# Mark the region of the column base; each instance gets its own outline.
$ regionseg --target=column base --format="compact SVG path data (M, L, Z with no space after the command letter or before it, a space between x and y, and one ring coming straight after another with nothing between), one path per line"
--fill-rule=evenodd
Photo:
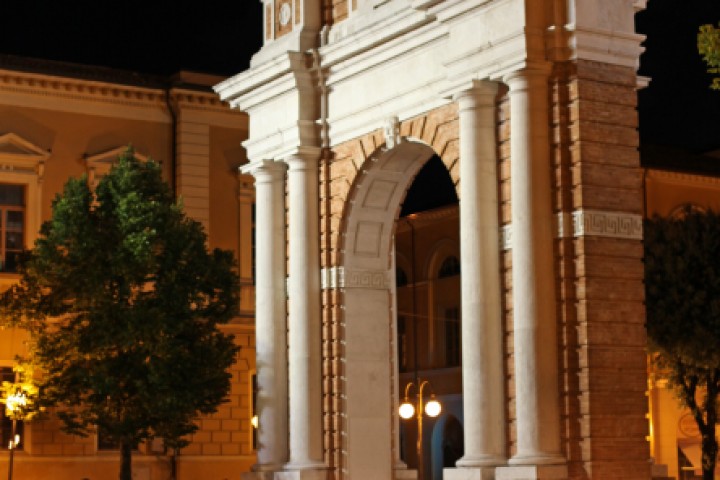
M275 472L274 475L273 480L328 480L328 470L324 468L322 469L313 469L291 470L287 470Z
M417 470L406 468L397 468L393 470L395 480L417 480L418 476Z
M484 466L482 467L467 467L445 468L443 470L443 478L446 480L495 480L496 478L495 474L496 468L495 466Z
M497 467L495 474L495 480L566 480L568 477L567 465L518 465L516 466Z
M270 471L253 471L249 472L245 472L241 473L241 480L274 480L274 473L276 472Z

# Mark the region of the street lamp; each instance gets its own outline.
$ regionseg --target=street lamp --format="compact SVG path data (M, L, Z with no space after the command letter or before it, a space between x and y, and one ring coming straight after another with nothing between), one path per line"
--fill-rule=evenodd
M8 445L9 453L8 476L8 480L12 480L13 473L14 451L20 443L20 436L17 432L17 417L20 411L27 406L27 397L24 391L18 388L13 394L8 395L5 402L6 406L6 414L10 417L12 421L11 438Z
M406 385L405 390L404 400L399 409L399 415L404 419L409 421L415 414L417 421L417 439L416 444L417 458L418 478L424 480L424 472L423 447L422 443L423 435L423 412L430 417L437 417L441 411L441 404L435 399L435 395L431 392L430 399L424 403L423 393L426 386L432 389L430 382L424 379L417 390L417 397L416 408L409 400L410 389L417 385L413 382L410 382Z

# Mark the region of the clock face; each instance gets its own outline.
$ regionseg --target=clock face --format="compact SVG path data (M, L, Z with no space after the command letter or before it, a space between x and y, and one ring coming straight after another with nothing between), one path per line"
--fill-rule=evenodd
M279 13L279 19L280 25L285 26L289 23L292 15L291 8L289 3L283 3L281 7Z

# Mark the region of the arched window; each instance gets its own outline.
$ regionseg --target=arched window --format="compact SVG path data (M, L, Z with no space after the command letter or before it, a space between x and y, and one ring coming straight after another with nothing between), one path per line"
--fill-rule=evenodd
M689 215L696 214L701 214L706 212L706 209L698 205L691 203L686 203L673 209L670 214L669 217L674 219L681 220Z
M458 258L454 256L448 256L443 262L440 267L438 271L438 278L446 278L458 275L460 274L460 263Z

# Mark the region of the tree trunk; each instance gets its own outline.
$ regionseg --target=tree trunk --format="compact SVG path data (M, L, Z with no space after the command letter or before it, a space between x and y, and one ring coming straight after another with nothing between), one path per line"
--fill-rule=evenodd
M173 480L177 480L177 461L178 449L174 447L173 452L171 459L171 479Z
M119 480L132 480L131 462L132 446L128 441L122 440L120 446L121 461L120 466L120 473Z
M716 370L706 376L706 399L705 403L706 413L705 429L701 429L702 439L702 458L703 480L714 480L714 474L718 450L718 444L716 436L717 408L717 404L718 390L717 386L718 376L718 370Z
M702 435L702 458L703 480L714 480L715 476L714 475L716 460L718 449L718 444L715 435L715 424L708 424L708 433Z

